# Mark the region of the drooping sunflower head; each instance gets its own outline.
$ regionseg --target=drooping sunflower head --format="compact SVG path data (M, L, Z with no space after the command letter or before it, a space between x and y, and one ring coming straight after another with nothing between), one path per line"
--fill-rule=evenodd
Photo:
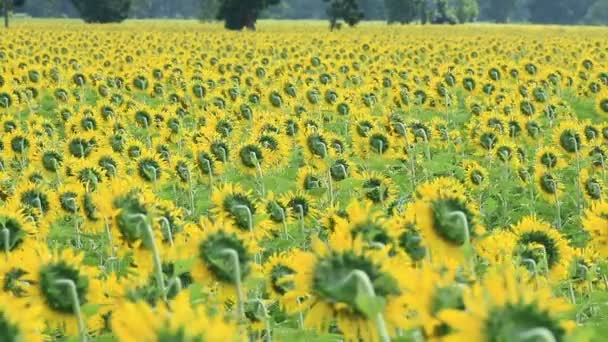
M588 202L600 201L603 199L604 185L601 175L596 174L591 172L587 169L582 169L579 176L579 180L581 188L583 195Z
M535 217L529 216L523 218L519 223L512 227L512 231L517 237L514 254L523 262L527 262L526 266L532 264L539 268L533 272L543 273L543 270L549 270L547 276L551 279L555 281L563 280L568 276L568 272L574 256L574 250L569 245L568 241L554 228ZM533 259L534 263L528 262Z
M540 149L536 152L536 164L542 168L549 170L560 169L566 166L566 162L561 152L556 148L551 146L547 146Z
M555 203L562 195L564 186L557 177L555 173L550 171L539 168L535 173L535 183L540 193L545 200L551 203Z
M541 329L545 335L551 335L556 341L563 340L573 328L573 323L563 318L570 308L567 302L562 298L554 296L550 288L544 287L536 289L534 283L529 281L529 276L512 266L502 265L501 267L490 270L483 281L469 288L465 289L463 297L466 310L444 309L438 315L440 320L451 327L452 331L448 337L453 340L472 340L476 341L532 339Z
M489 183L489 178L488 171L483 167L476 162L471 160L463 161L463 165L465 176L465 184L471 189L481 189L486 187Z
M583 148L584 140L584 134L579 123L572 121L563 121L559 126L555 128L554 139L556 145L560 146L563 151L569 154L574 154L580 152Z
M256 229L257 225L256 216L258 209L257 201L253 196L251 192L243 190L238 184L227 183L218 187L213 191L212 198L214 206L211 211L213 215L223 221L227 221L235 227L243 232L248 232L250 233L257 232L264 233Z

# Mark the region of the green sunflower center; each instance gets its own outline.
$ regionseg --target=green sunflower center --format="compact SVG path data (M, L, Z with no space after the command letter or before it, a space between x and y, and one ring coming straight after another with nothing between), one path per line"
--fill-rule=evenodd
M223 208L226 213L233 219L234 223L239 229L248 231L251 223L252 227L254 222L250 222L249 214L245 208L248 208L252 216L251 219L253 219L253 215L255 215L256 209L253 204L253 202L244 194L236 193L230 195L226 197L223 204Z
M83 139L77 138L72 139L68 145L69 152L76 158L85 158L89 156L93 149L92 143Z
M39 191L35 190L31 190L21 193L21 203L25 205L30 208L41 210L41 214L44 214L48 212L50 208L50 206L47 195Z
M585 191L589 197L590 197L595 200L599 200L601 198L602 192L601 186L599 182L598 182L594 179L591 178L587 180L586 181L584 185Z
M596 128L592 126L586 126L584 129L585 136L588 140L592 140L596 138L599 134L599 130Z
M557 180L550 174L546 173L541 176L539 180L540 186L543 192L550 194L555 194L557 191Z
M73 313L73 305L71 296L65 294L68 290L66 285L57 283L58 280L70 280L74 282L80 305L86 304L86 297L89 285L89 281L86 276L81 275L79 270L61 261L43 266L40 270L40 288L46 304L53 310L63 313Z
M419 232L413 227L409 227L398 237L398 243L399 247L405 251L410 257L414 261L419 261L423 259L426 255L426 248L422 244L422 238Z
M379 243L383 245L386 245L392 241L386 231L386 228L379 224L371 221L366 221L356 225L352 230L352 236L360 235L367 241L375 243Z
M28 272L20 268L12 268L4 274L4 281L1 285L4 292L9 292L13 295L17 297L22 297L26 295L26 289L23 285L27 284L27 279L24 279L24 276L28 274Z
M546 152L541 155L540 160L543 165L548 168L554 168L557 164L558 159L556 155L555 154L550 152Z
M372 135L371 135L369 139L369 144L373 152L380 154L383 154L388 151L389 147L389 141L387 137L381 134L377 133Z
M279 141L278 143L277 139L272 136L264 135L259 138L259 141L262 146L270 150L275 151L277 150L279 146Z
M278 264L271 269L270 276L270 282L273 289L277 294L283 295L289 291L294 288L294 283L291 281L283 281L283 277L291 275L295 273L295 271L289 267L281 264Z
M359 121L356 126L356 130L357 134L361 137L365 137L367 136L369 131L373 128L373 124L371 122L367 121Z
M4 249L7 245L10 252L21 245L26 235L25 231L23 231L20 223L16 220L10 217L0 217L0 248Z
M332 178L332 180L337 181L345 180L348 175L348 165L346 161L342 159L335 161L335 163L330 167L330 174Z
M550 269L559 261L560 255L556 242L544 232L540 231L533 231L531 232L527 232L521 235L518 242L521 249L520 256L524 259L530 259L535 261L537 265L545 263L543 253L546 253L547 265ZM536 244L544 247L544 251L540 248L536 248Z
M226 252L229 249L235 251L238 256L238 262L240 267L241 277L244 279L250 272L250 256L241 240L234 234L229 234L221 231L208 236L199 246L199 257L203 261L207 268L219 281L234 284L236 283L235 271L234 266L234 262Z
M432 202L432 218L434 231L444 240L450 244L455 245L462 245L465 243L466 235L464 224L458 217L452 214L459 211L463 213L467 219L467 222L470 236L473 236L473 215L461 201L456 199L449 198L447 199L440 199Z
M20 154L25 152L29 148L30 144L29 140L22 136L17 136L13 138L12 137L10 145L13 151Z
M108 156L107 157L103 157L99 160L98 164L106 173L108 177L113 178L111 177L116 177L118 172L117 168L118 166L115 160Z
M478 186L482 184L485 179L484 175L481 171L477 170L474 170L470 172L469 180L470 178L471 183Z
M605 114L608 114L608 99L602 99L599 104L599 107L601 111Z
M161 177L162 173L162 168L160 167L160 163L156 160L152 158L142 158L138 163L138 173L141 178L146 181L154 183L158 181Z
M314 155L323 158L325 158L327 154L327 143L323 136L317 135L311 135L307 140L307 146L310 152Z
M310 190L320 188L320 180L318 177L309 174L304 177L303 186L304 190Z
M281 223L286 219L285 214L287 209L283 206L277 201L272 201L267 203L266 207L266 211L269 217L273 222L277 223Z
M505 306L491 310L485 323L485 336L487 340L492 342L511 341L523 342L532 340L532 338L525 338L525 334L536 328L544 328L552 333L556 341L562 341L566 331L560 326L558 321L552 319L547 311L540 311L536 305L532 304L514 304L510 303Z
M560 134L560 146L566 151L570 153L574 153L581 150L581 139L579 134L570 130L566 130Z
M367 275L376 295L385 298L390 295L398 295L400 291L396 280L391 276L381 271L379 266L364 256L358 255L352 252L346 252L342 253L334 253L323 258L318 261L314 268L313 274L312 285L313 292L323 300L331 304L340 303L347 304L351 313L364 317L363 311L358 307L357 300L359 289L358 280L352 276L352 272L357 270L363 272Z
M42 164L45 170L49 171L50 172L57 172L59 169L63 161L63 157L57 153L53 151L48 151L43 153L42 160Z
M297 196L295 197L289 201L288 206L291 207L293 215L299 219L301 215L304 219L308 215L309 211L310 210L308 201L305 198Z
M59 199L60 205L62 209L68 213L73 214L77 212L78 211L77 194L74 192L69 191L61 194L60 193Z
M255 168L262 163L263 159L263 155L261 150L258 146L254 145L247 145L240 149L239 153L239 157L243 165L248 168Z
M492 132L485 132L480 136L479 141L480 144L484 149L489 150L493 149L496 144L497 144L498 140L498 138L496 134Z
M370 178L364 182L362 186L365 191L365 195L368 199L377 204L385 201L389 196L389 190L387 186L380 179L374 178Z
M20 332L17 326L10 323L6 317L4 312L0 311L0 340L5 341L20 341Z
M197 156L196 161L197 166L202 173L206 175L213 174L214 168L214 158L208 153L204 152L200 152Z
M141 217L147 217L148 213L144 205L140 203L136 197L132 194L120 198L115 201L114 206L121 209L119 213L116 217L116 222L123 239L130 243L134 242L139 239L144 237L145 235L143 231L144 227Z
M220 142L216 142L211 144L211 153L215 156L216 160L224 162L228 160L229 155L229 151L228 146L224 143Z

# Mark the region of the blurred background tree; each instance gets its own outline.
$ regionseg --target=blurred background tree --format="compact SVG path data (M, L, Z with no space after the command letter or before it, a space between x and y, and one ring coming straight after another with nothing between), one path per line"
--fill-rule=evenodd
M88 23L101 23L120 22L126 19L128 16L131 4L131 0L71 0L71 1L75 8L80 14L81 18Z
M217 15L217 19L224 20L226 28L232 30L240 30L244 28L255 30L255 24L261 12L269 6L278 4L281 0L220 0L219 8Z
M342 20L355 23L361 20L377 20L403 24L457 21L461 23L474 21L503 23L504 22L608 25L608 0L131 0L131 5L127 15L131 18L183 18L207 20L214 20L219 17L231 26L245 28L248 24L253 28L257 19L262 18L287 19L306 19L329 20L333 17L338 22ZM21 7L15 9L36 17L76 17L80 16L75 4L80 3L84 4L89 3L106 6L115 1L119 4L126 0L29 0ZM331 7L338 3L337 9L341 7L340 2L358 8L347 16L348 21ZM125 17L122 13L117 17Z
M322 0L328 4L327 13L330 23L330 28L332 31L341 27L341 23L338 21L342 20L350 26L354 26L355 25L364 18L364 13L359 9L359 5L357 0Z

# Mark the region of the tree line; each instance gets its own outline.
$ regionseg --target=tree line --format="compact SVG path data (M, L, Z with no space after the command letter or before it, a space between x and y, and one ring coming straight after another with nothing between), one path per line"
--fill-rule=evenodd
M456 24L477 21L505 23L510 22L519 22L567 24L597 24L602 25L608 23L608 0L26 0L0 0L6 19L9 11L20 11L35 17L81 17L87 22L119 22L127 18L196 18L204 20L223 20L227 29L239 30L245 28L254 29L256 21L261 18L296 19L323 19L328 20L332 29L337 29L344 25L355 25L362 20L380 20L398 24L417 23L425 24L440 23Z

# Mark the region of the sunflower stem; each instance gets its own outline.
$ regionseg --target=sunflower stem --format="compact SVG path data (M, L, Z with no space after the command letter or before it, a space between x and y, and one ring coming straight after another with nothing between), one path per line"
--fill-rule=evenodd
M194 190L193 185L192 174L190 169L188 167L188 180L190 209L190 214L193 218L194 217L195 211ZM212 184L210 184L210 187L212 187Z
M558 188L557 182L553 179L548 179L547 181L551 183L553 187L554 191L554 198L556 207L557 223L557 228L560 229L562 228L561 211L561 205L559 201L559 198L557 193L558 191L557 186Z
M146 215L139 213L141 214L134 214L128 215L128 218L139 221L138 225L143 223L145 228L145 232L147 236L150 240L150 245L152 250L155 273L157 284L165 302L167 299L165 290L164 277L162 269L162 263L159 251L155 240L153 231L151 226L148 221L148 217Z
M361 270L356 269L351 271L347 276L340 281L339 286L342 286L349 282L353 277L357 282L357 286L358 290L362 289L365 294L373 298L377 297L372 283L368 276L365 272ZM375 318L377 328L380 339L380 341L385 342L391 342L390 336L387 329L382 312L378 312Z
M299 219L301 228L301 230L303 233L305 228L304 221L304 209L302 204L296 204L295 206L298 212Z
M167 285L166 289L167 293L166 295L168 295L170 291L173 287L175 287L177 291L177 293L181 292L183 288L183 285L180 278L177 276L175 276Z
M272 203L277 207L279 211L281 216L281 220L283 225L284 235L287 240L291 237L290 236L288 232L288 227L285 213L285 209L280 206L275 202Z
M582 198L582 192L581 185L579 177L576 177L577 195L577 206L579 210L579 215L581 215L584 208L584 202ZM572 142L574 143L576 155L576 165L577 175L580 175L581 171L580 159L580 154L579 147L578 143L574 137L571 137Z
M267 308L262 299L254 299L250 301L252 301L258 303L262 309L265 320L266 330L265 342L272 342L272 335L271 318L268 312Z
M266 195L265 194L265 187L263 181L263 175L261 166L259 161L255 152L251 151L253 152L250 152L250 156L254 161L255 162L258 175L259 179L259 183L262 196Z
M253 216L251 210L248 206L239 204L240 205L234 205L233 209L234 208L236 210L241 210L246 212L247 216L248 230L253 237Z
M211 168L211 164L209 160L205 158L204 160L203 158L203 163L204 163L208 171L209 180L210 184L210 187L213 187L213 173Z
M10 250L10 232L7 228L3 226L2 230L1 230L3 238L3 248L5 253L5 257L7 261L9 256Z
M534 259L526 258L522 260L523 263L527 263L531 265L532 267L532 268L537 290L539 288L538 271L538 269L536 261Z
M425 144L425 154L427 161L431 161L430 145L429 143L428 136L425 130L421 128L420 128L416 130L416 133L421 133L423 137Z
M162 216L159 217L159 218L161 226L165 231L167 235L168 240L171 246L175 245L174 244L174 242L172 234L171 227L170 223L166 217Z
M556 342L556 339L553 333L548 329L544 327L538 327L526 331L522 333L520 333L518 337L523 340L540 340L544 342Z
M242 288L240 264L238 252L233 249L229 248L225 248L220 251L220 253L229 257L231 262L233 263L234 271L235 284L237 292L237 316L239 320L244 318L244 312L245 314L244 305L244 297Z
M577 266L580 269L584 269L585 279L588 283L589 288L589 292L592 292L593 290L593 284L592 280L590 276L590 272L589 268L585 265L579 263Z
M329 193L330 207L333 207L334 201L333 184L331 172L331 168L329 168L328 171L328 175L327 177L328 179Z
M469 260L471 271L475 272L475 262L471 245L470 229L468 220L465 213L461 211L457 210L449 213L447 217L458 219L462 225L463 232L464 236L463 248Z
M69 292L68 294L71 298L73 310L75 315L77 319L80 338L81 342L87 342L87 334L85 322L83 316L81 312L80 303L79 299L76 285L73 280L62 278L55 280L55 284L65 286L67 287Z

